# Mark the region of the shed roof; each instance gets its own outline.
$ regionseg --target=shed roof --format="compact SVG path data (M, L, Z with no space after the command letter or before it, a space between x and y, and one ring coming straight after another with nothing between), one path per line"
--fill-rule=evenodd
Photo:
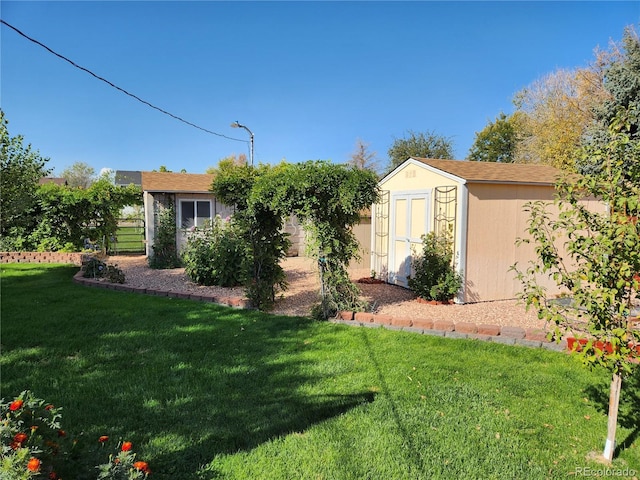
M142 172L141 182L143 191L156 192L185 193L210 193L210 188L214 178L213 174L195 174L164 172Z
M554 185L561 174L560 170L548 165L502 163L433 159L411 157L428 166L445 172L465 180L469 183L515 183L549 185Z

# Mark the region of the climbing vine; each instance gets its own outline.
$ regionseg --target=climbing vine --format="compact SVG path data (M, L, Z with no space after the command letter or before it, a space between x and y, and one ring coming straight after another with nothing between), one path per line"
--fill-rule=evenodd
M350 261L357 258L358 243L351 228L360 220L360 212L378 199L377 177L375 173L322 161L310 161L299 164L282 163L274 167L262 166L257 168L241 166L220 171L213 182L212 191L224 203L235 206L238 222L243 224L250 246L247 253L251 256L253 267L247 287L249 297L257 308L269 308L275 299L276 290L286 288L284 273L278 262L286 255L289 242L282 230L285 218L295 214L305 226L309 235L312 254L318 262L322 288L320 305L314 309L314 316L328 318L340 310L362 310L358 289L348 278L347 269Z

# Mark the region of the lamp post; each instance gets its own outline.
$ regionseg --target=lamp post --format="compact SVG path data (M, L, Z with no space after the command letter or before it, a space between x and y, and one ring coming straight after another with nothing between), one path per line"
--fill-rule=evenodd
M254 152L254 135L252 131L247 127L241 124L240 125L238 121L236 121L229 125L233 128L242 128L246 130L249 134L250 136L250 160L251 166L253 166Z

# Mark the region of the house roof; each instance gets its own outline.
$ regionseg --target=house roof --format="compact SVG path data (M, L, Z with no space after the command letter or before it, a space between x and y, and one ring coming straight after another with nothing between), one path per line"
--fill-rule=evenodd
M554 167L546 165L502 163L434 159L412 157L413 159L433 168L440 170L465 180L469 183L515 183L549 185L554 185L561 172Z
M59 177L44 177L39 179L39 185L42 185L51 183L62 186L67 184L67 180L65 178Z
M141 172L141 185L143 191L156 192L183 193L210 193L210 188L214 178L213 174L194 174L182 173L160 172Z

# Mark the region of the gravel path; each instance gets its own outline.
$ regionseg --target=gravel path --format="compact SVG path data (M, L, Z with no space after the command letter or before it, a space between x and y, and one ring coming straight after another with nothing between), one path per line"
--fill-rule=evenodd
M401 287L384 284L358 284L362 293L362 297L372 305L375 313L405 318L450 321L544 329L546 323L538 318L534 311L528 311L515 300L496 301L462 305L430 305L418 303L413 293ZM126 284L134 287L161 288L200 294L210 294L218 296L243 296L243 288L229 288L200 286L190 281L182 268L167 270L157 270L149 269L145 256L113 256L106 261L111 264L116 264L125 272ZM277 301L272 313L304 316L308 315L312 305L318 301L319 285L314 260L303 257L288 257L283 262L289 287ZM364 269L354 269L349 272L352 280L368 277L370 272Z

